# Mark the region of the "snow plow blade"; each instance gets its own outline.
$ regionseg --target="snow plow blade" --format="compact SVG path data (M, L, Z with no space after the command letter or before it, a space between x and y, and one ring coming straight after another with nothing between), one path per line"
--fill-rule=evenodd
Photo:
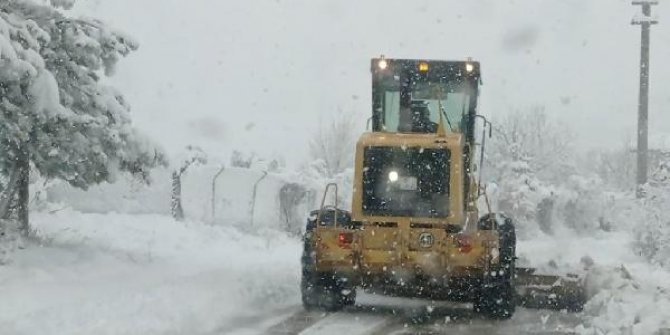
M516 273L515 282L518 300L518 305L529 308L543 309L564 310L572 312L578 312L583 310L586 299L584 280L579 276L575 274L567 274L564 276L536 274L536 269L532 268L517 268Z

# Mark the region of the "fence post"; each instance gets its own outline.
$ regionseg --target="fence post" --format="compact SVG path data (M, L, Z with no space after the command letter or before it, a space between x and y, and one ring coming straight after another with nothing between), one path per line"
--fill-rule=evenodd
M256 181L254 185L251 204L250 213L250 225L253 226L254 224L254 212L256 199L257 191L258 184L266 177L268 173L267 171L263 171L263 175Z
M211 207L211 220L213 224L215 222L216 200L216 181L219 176L224 172L225 168L225 166L221 166L219 170L215 175L212 180L212 186Z

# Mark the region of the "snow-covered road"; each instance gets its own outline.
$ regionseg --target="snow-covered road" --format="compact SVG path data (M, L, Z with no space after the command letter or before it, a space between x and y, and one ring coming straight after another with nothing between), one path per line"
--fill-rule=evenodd
M485 319L473 313L467 304L454 304L391 298L382 298L365 295L357 305L336 313L307 312L296 306L296 313L267 329L264 333L269 334L284 335L293 334L310 335L314 334L335 335L345 334L350 335L413 334L555 334L574 333L574 329L581 321L578 315L554 311L535 310L520 308L511 320L495 321Z

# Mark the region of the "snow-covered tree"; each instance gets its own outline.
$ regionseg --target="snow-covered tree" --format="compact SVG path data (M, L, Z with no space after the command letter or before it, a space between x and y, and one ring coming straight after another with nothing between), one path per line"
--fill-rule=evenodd
M499 120L494 120L492 138L486 150L485 180L494 184L496 188L490 189L496 209L513 217L517 222L519 233L523 236L539 228L546 232L551 232L554 202L553 189L546 183L557 170L563 170L564 164L559 158L565 155L570 143L562 141L554 124L546 115L542 107L534 107L526 111L516 111Z
M10 199L18 195L25 231L27 227L27 191L28 173L31 163L43 177L65 180L73 186L86 189L89 185L106 181L113 182L118 171L127 171L148 180L148 169L165 162L164 155L131 125L129 106L121 94L113 88L102 84L100 80L103 75L111 75L118 60L139 47L134 40L94 19L75 19L55 7L69 9L74 0L52 0L51 5L29 0L0 0L0 153L0 174L6 177L2 199ZM1 215L5 215L7 206L3 206ZM3 205L9 201L1 200Z

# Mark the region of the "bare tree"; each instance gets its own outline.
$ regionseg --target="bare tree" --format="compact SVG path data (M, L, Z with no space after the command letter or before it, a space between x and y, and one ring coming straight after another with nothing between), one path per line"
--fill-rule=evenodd
M566 175L575 172L574 147L573 139L575 135L568 125L557 120L550 118L545 111L544 106L537 105L525 110L517 110L494 123L494 139L490 148L489 158L495 166L496 162L511 160L517 161L522 160L527 162L532 170L542 179L552 181L558 181Z
M357 125L353 116L338 109L338 114L325 123L321 122L309 144L309 151L311 160L322 160L325 164L325 176L331 178L342 172L347 168L352 167L355 149L354 147L357 133Z

